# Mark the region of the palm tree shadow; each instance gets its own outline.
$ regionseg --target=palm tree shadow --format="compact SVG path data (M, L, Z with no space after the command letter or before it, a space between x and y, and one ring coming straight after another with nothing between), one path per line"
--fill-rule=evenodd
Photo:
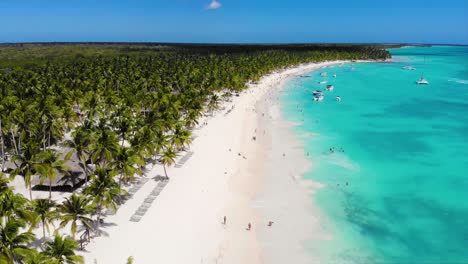
M101 222L99 225L99 229L96 224L95 222L94 225L93 229L94 231L92 236L91 234L91 239L102 236L109 237L109 233L104 229L114 226L117 226L117 224L113 222Z
M100 227L105 228L115 226L117 226L117 224L113 222L103 222L105 223L101 223L100 226Z
M32 248L38 250L38 249L43 250L44 250L44 246L45 242L49 240L49 239L41 237L40 239L37 239L29 244L28 243L28 248Z
M161 182L169 180L164 176L160 175L158 175L152 178L152 179L157 182Z

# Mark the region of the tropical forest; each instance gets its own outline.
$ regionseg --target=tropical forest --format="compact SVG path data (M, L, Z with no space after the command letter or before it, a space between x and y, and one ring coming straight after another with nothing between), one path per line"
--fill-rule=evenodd
M37 44L0 44L0 264L23 263L27 264L54 263L85 263L80 254L84 242L100 235L102 223L108 212L116 213L120 204L131 197L128 191L136 179L144 177L147 165L164 167L163 180L170 180L166 168L175 164L180 152L190 147L193 130L197 127L201 117L217 109L220 103L240 93L266 74L300 64L336 60L384 60L391 57L383 46L363 45L300 45L238 45L147 43L41 43ZM16 179L21 179L27 191L24 195L15 191L10 183ZM35 199L32 192L42 192L47 195ZM55 199L55 193L64 193L63 199Z

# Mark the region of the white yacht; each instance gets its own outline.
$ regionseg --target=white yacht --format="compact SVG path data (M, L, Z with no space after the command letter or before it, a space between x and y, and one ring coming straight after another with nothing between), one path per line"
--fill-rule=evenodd
M336 78L337 76L337 74L333 74L333 78Z
M320 81L319 84L326 84L328 82L326 81Z
M327 85L325 89L327 91L332 91L334 88L334 86L332 85Z

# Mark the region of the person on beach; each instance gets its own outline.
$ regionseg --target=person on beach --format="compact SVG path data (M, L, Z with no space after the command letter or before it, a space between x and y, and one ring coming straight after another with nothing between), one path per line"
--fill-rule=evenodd
M227 219L225 215L223 218L223 225L226 225Z
M249 231L251 230L251 223L249 222L246 230Z
M273 221L269 221L268 223L268 227L271 227L274 222Z

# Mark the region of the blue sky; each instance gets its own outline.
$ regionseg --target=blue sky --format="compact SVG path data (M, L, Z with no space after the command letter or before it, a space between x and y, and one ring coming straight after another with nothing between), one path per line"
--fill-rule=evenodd
M69 41L141 41L164 42L293 42L404 42L468 44L468 0L314 0L217 0L218 2L211 0L0 0L0 42Z

